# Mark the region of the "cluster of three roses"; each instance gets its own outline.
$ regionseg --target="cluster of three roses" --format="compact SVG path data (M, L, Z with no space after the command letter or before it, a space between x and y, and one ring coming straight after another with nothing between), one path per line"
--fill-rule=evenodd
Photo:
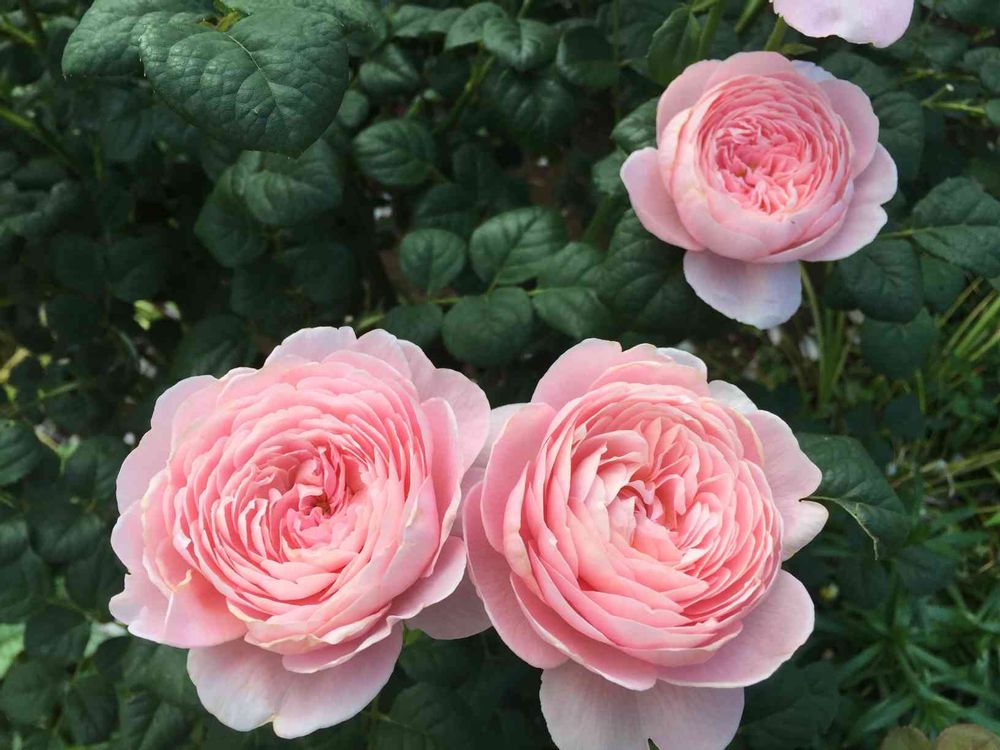
M276 348L263 367L183 380L158 399L150 430L124 463L117 482L120 514L111 542L129 572L110 609L135 635L189 650L188 670L207 709L232 728L247 730L272 721L279 736L300 736L355 716L388 681L401 648L404 623L439 638L463 637L493 626L518 657L543 670L541 704L553 740L562 750L641 750L651 738L662 749L719 750L739 727L744 687L766 678L804 642L814 626L811 597L780 565L821 531L826 509L807 499L821 479L786 425L727 383L708 380L705 364L686 352L590 340L566 352L540 381L530 403L490 409L483 391L458 372L436 368L419 348L379 330L358 338L346 328L301 330ZM895 166L877 141L878 123L863 92L817 69L767 52L694 64L662 95L657 115L657 147L632 154L621 172L639 218L652 233L686 250L685 271L697 294L728 315L763 327L787 319L799 305L798 261L841 258L870 242L886 220L880 206L895 193ZM808 4L774 0L780 11Z

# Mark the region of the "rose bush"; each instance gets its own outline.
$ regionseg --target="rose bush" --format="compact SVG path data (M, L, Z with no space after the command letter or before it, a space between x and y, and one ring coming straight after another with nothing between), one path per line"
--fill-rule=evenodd
M112 535L113 548L128 570L124 591L110 600L111 613L137 636L189 650L188 671L206 708L228 726L245 731L273 720L276 734L292 738L346 720L364 708L388 680L401 649L403 624L452 637L464 635L442 602L457 590L465 572L465 544L451 532L460 503L460 482L487 435L488 407L483 391L457 372L436 368L417 347L377 330L357 339L352 328L300 330L277 347L259 370L242 367L218 379L205 376L183 380L159 397L149 431L123 463L117 486L121 516Z
M993 0L484 0L0 0L0 747L22 750L384 750L630 748L726 750L874 750L887 743L1000 732L1000 678L993 661L1000 604L995 540L1000 378L1000 4ZM496 629L463 567L463 548L471 551ZM488 497L510 517L483 516ZM822 535L786 559L824 520Z
M776 53L743 53L723 61L704 61L691 66L668 87L659 100L656 116L657 146L631 153L620 171L634 209L647 230L665 242L688 250L683 261L686 279L701 299L730 318L763 328L783 323L798 309L801 299L799 261L831 261L846 258L871 243L888 220L882 206L896 194L898 171L888 151L878 143L879 124L867 95L854 84L839 80L811 63L789 61Z
M821 473L801 451L791 431L779 417L758 409L741 391L726 382L708 381L705 365L691 354L644 345L624 351L612 341L588 340L567 351L542 377L530 403L495 411L495 442L486 448L485 478L471 490L463 513L472 577L498 634L517 655L543 670L540 705L556 746L565 750L643 750L651 738L660 748L722 749L736 733L743 707L743 688L767 678L804 643L813 628L813 604L804 587L780 565L818 534L828 518L825 507L805 499L819 487Z

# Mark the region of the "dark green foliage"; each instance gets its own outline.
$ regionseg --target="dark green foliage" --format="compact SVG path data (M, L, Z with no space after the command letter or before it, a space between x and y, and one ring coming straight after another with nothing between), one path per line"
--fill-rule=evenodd
M138 639L114 624L108 605L126 573L109 542L117 510L115 482L122 460L146 430L157 398L179 379L259 365L278 341L299 328L316 325L380 327L421 346L436 363L476 379L496 405L528 400L540 376L567 347L587 337L693 349L709 366L711 377L739 384L758 405L787 419L825 478L815 494L831 513L824 534L786 563L817 602L817 630L789 664L746 693L746 712L732 750L874 750L890 727L910 723L932 738L952 723L971 722L1000 731L997 467L1000 447L1000 156L1000 48L996 0L919 1L909 34L886 51L788 34L781 49L857 84L873 100L882 143L898 164L900 192L886 207L890 222L868 248L833 263L809 264L802 310L773 336L724 320L701 302L683 278L682 251L651 237L631 210L618 172L628 154L656 144L656 106L663 88L697 58L763 48L776 19L765 1L736 29L746 3L723 0L713 38L712 0L600 0L578 3L327 0L0 0L0 749L73 750L552 748L538 705L539 672L515 658L494 633L442 643L411 630L394 676L371 708L344 724L295 741L278 740L268 727L244 735L224 728L202 709L186 670L186 652ZM914 729L890 737L923 748Z

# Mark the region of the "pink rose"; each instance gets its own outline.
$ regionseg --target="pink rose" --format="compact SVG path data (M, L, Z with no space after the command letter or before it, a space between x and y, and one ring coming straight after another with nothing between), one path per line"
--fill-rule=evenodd
M683 261L686 278L701 299L727 316L763 328L787 321L799 307L801 292L798 261L829 261L847 257L872 242L888 219L881 206L895 195L897 181L895 162L878 142L879 124L867 95L853 84L836 79L813 64L790 61L776 53L740 53L724 61L702 61L691 66L667 88L659 101L656 126L658 146L631 153L620 171L635 212L646 229L664 241L687 250Z
M743 706L743 687L767 678L806 640L813 628L814 607L805 588L780 565L821 531L828 514L820 504L801 500L817 489L821 476L782 419L756 408L734 385L707 381L704 363L690 354L643 345L623 352L617 343L589 339L565 353L540 381L530 403L494 411L496 436L482 481L469 492L463 513L471 576L499 636L524 660L542 669L541 705L552 736L560 750L645 750L648 738L665 750L721 750L736 733Z
M114 549L128 569L124 591L111 600L111 611L134 635L189 650L188 671L206 708L227 726L244 731L272 721L277 735L293 738L345 720L361 710L387 682L401 648L402 622L451 638L478 631L474 602L454 600L463 628L441 602L459 587L466 565L465 544L450 533L460 505L460 483L488 434L489 406L481 390L458 372L435 368L419 348L379 330L357 338L351 328L319 328L299 331L275 349L261 369L239 368L221 378L195 377L180 382L159 397L149 431L123 464L116 487L121 515L112 535Z
M878 47L887 47L903 36L910 22L914 7L914 0L772 0L775 11L783 17L789 25L802 33L815 38L838 36L850 42L861 44L872 43Z

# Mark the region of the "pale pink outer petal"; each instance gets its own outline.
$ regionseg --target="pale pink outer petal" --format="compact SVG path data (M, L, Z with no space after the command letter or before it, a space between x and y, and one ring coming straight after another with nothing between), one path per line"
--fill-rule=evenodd
M830 240L802 260L809 262L838 260L849 256L873 242L889 219L882 205L891 200L896 193L898 185L897 166L884 146L878 145L870 165L854 182L854 196L840 231Z
M402 646L402 627L397 627L391 635L339 666L311 674L300 674L287 671L282 666L281 656L239 641L209 648L192 649L188 656L188 670L204 707L225 725L239 731L249 731L273 720L276 735L285 738L299 737L342 722L357 714L374 698L389 679Z
M289 356L296 356L309 361L320 362L334 352L351 347L357 340L356 334L352 328L344 326L339 328L327 327L320 327L303 329L292 334L273 350L265 362L265 366L273 361Z
M812 81L817 83L822 81L835 80L836 78L833 74L820 66L814 63L802 60L795 60L791 63L797 72Z
M656 148L647 148L631 153L620 169L620 176L628 192L631 204L644 228L664 242L688 250L699 250L703 248L689 233L682 222L676 206L665 185Z
M788 425L778 417L766 411L758 411L747 415L764 448L764 470L776 505L782 516L783 527L782 544L783 559L788 559L813 539L822 529L828 518L828 512L825 506L805 499L814 493L822 480L821 472L802 451L797 440Z
M721 750L735 737L743 708L743 691L739 689L722 689L682 687L661 682L644 691L633 691L613 684L571 662L543 672L540 694L542 711L555 745L561 750L645 750L651 738L661 750Z
M566 661L567 657L544 641L537 635L521 610L510 583L510 568L506 561L490 544L485 534L481 512L482 485L476 485L466 499L463 510L465 538L468 550L469 570L473 583L498 634L515 654L530 665L539 668L546 668L556 666Z
M801 300L801 284L798 263L776 264L747 263L723 257L710 252L687 252L684 257L684 272L687 280L699 298L718 311L735 320L761 328L769 328L787 321L798 310Z
M710 392L712 397L717 400L742 414L747 415L757 411L757 407L747 395L740 389L736 386L724 381L716 380L709 383Z
M488 435L480 452L469 469L465 474L462 481L462 494L463 498L467 497L471 489L484 479L486 470L493 446L507 422L526 404L522 403L516 403L494 408L490 414ZM462 535L460 522L453 529L454 534Z
M686 68L683 73L671 82L658 101L656 117L656 136L658 146L663 130L678 113L694 105L705 91L709 80L716 71L721 63L717 60L705 60L694 63Z
M242 636L246 630L246 625L231 614L222 598L198 573L193 573L189 581L173 590L168 596L150 580L142 559L141 504L132 504L118 519L112 533L112 547L129 571L125 577L123 591L112 597L109 603L109 612L119 621L125 624L130 633L139 637L180 648L214 646Z
M866 170L872 162L878 143L880 124L868 95L858 86L848 81L834 79L819 82L819 86L830 99L834 110L845 122L854 148L851 158L851 176L856 177Z
M814 606L806 588L793 576L782 569L766 596L743 621L743 629L737 637L725 645L708 662L686 667L666 668L661 671L661 679L677 685L722 688L744 687L767 679L805 643L814 628Z
M902 37L908 27L914 8L914 0L822 0L773 0L775 11L784 17L788 24L804 34L817 38L829 36L838 36L850 42L861 44L872 43L878 47L887 47Z
M664 363L669 359L680 365L693 368L705 374L706 369L696 356L674 349L657 349L649 345L638 345L622 352L620 343L597 339L587 339L575 345L562 354L540 379L532 396L532 404L544 403L557 410L582 395L611 368L636 362L650 361Z
M735 54L720 63L706 82L706 90L737 76L754 76L795 72L792 62L787 58L776 52L758 51L754 52L743 52Z
M143 497L153 476L165 467L170 452L171 434L171 422L178 409L187 398L217 381L213 376L194 376L180 381L163 392L156 402L153 411L150 430L142 437L139 443L124 460L116 480L116 491L119 511L123 512L131 505Z
M495 550L502 550L504 545L503 534L504 517L508 499L528 463L537 456L538 450L555 413L554 409L547 404L533 402L520 409L506 422L493 448L482 486L482 518L487 538Z
M409 627L420 629L433 638L448 640L468 637L487 630L491 627L491 622L483 604L467 571L466 575L452 594L442 601L428 607L407 621Z
M420 348L409 342L396 340L408 363L413 380L422 399L437 397L445 399L453 408L461 437L461 447L465 468L469 467L480 452L489 432L490 422L490 406L486 395L478 385L461 373L446 368L437 368Z

